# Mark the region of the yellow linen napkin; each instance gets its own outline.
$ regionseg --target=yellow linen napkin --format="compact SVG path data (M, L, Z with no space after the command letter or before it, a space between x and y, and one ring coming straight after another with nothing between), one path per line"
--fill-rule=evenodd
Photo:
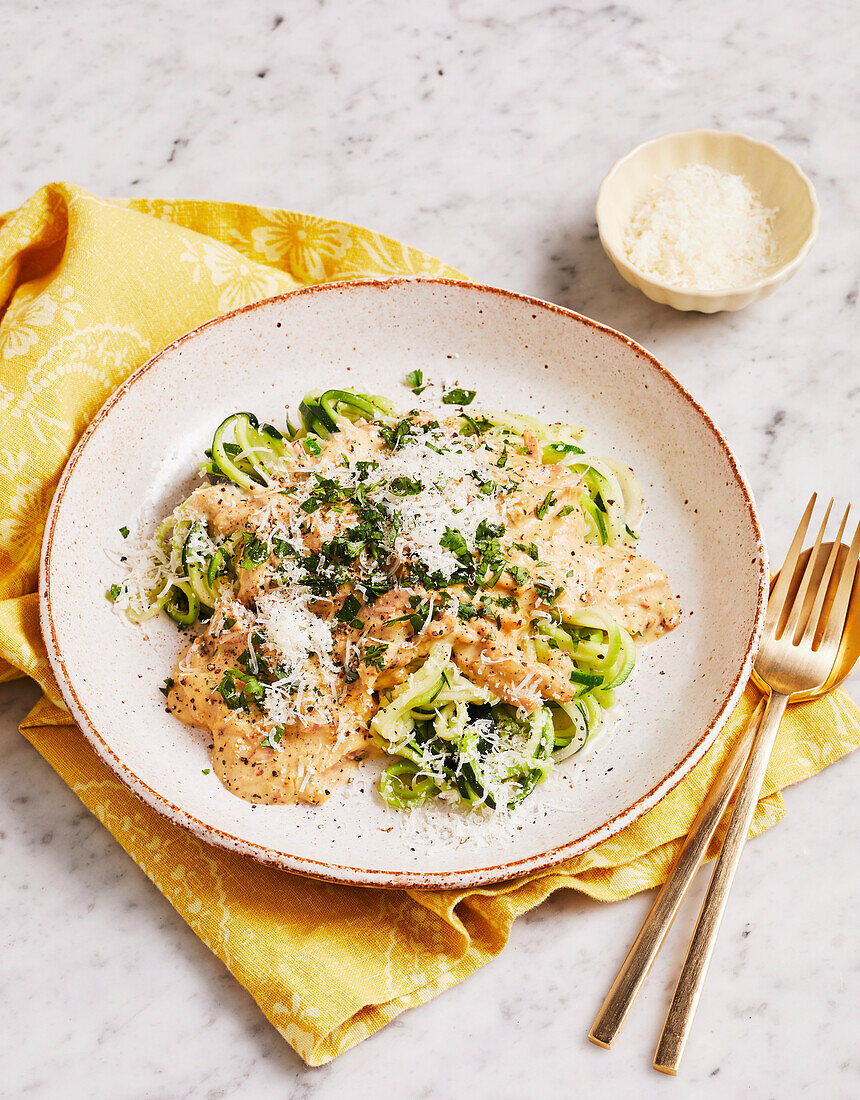
M439 261L367 229L292 212L223 203L150 201L105 201L67 184L51 184L0 221L0 681L29 674L46 693L20 729L146 873L192 928L249 990L274 1026L310 1066L329 1061L397 1016L463 979L503 949L512 921L559 888L575 888L600 900L616 900L662 882L711 780L753 707L756 692L749 688L721 738L687 779L638 822L576 859L509 883L466 891L389 891L332 885L291 875L209 847L136 800L100 762L61 704L39 632L36 587L39 549L45 517L59 474L78 436L105 398L130 372L181 333L230 308L307 283L378 274L458 275ZM785 811L779 790L820 770L859 745L860 713L848 696L838 691L816 702L793 707L782 725L754 822L754 835L777 823Z

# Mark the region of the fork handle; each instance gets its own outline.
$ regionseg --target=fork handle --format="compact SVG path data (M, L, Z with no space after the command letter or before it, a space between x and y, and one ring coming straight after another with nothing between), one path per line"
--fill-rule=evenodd
M778 729L788 701L788 696L773 692L770 697L743 776L739 785L733 810L722 849L717 861L667 1017L653 1063L658 1071L675 1075L683 1055L705 980L731 887L751 825Z
M690 884L704 859L710 841L722 817L746 763L764 708L764 702L760 702L707 793L674 865L670 872L617 975L589 1032L589 1039L597 1045L608 1049L612 1046L660 949Z

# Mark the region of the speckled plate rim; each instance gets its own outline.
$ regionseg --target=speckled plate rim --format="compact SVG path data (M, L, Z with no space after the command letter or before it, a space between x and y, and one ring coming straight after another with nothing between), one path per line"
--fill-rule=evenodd
M310 286L255 302L209 320L173 341L130 375L97 412L74 449L62 473L48 516L41 551L39 592L40 622L49 660L61 694L77 724L104 764L128 789L159 814L217 848L253 857L256 861L294 873L328 881L370 887L424 889L470 888L504 881L548 868L585 852L637 820L667 794L692 770L717 738L748 681L763 626L769 576L767 556L752 495L744 475L728 443L704 409L655 357L623 333L578 313L540 299L503 289L460 280L417 277L400 277L388 279L356 279ZM557 313L620 340L641 356L676 389L709 430L726 457L737 484L756 543L759 574L754 623L734 681L695 745L651 790L597 828L541 853L489 867L441 872L394 872L373 868L363 868L293 856L238 837L199 820L149 786L112 750L91 720L70 677L57 638L52 608L51 571L53 540L66 489L93 434L115 406L165 355L205 330L276 300L345 290L354 285L384 289L416 282L483 292Z

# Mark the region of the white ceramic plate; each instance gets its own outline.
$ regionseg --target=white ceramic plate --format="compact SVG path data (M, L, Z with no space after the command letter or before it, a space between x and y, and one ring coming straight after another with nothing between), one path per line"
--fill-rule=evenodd
M422 279L328 284L267 300L208 323L172 344L128 379L96 416L72 456L59 485L45 533L40 590L43 633L61 692L80 727L106 765L150 806L209 842L297 872L347 882L387 886L465 886L510 878L583 852L637 818L683 778L713 742L747 680L761 625L767 578L766 558L750 493L725 441L693 398L646 352L627 338L579 315L513 293L462 283ZM122 552L121 525L144 530L186 495L213 430L228 412L247 408L278 424L308 390L334 386L387 394L407 409L415 401L401 381L415 367L428 377L477 388L479 405L587 425L596 453L617 454L635 466L650 506L639 548L666 568L684 609L682 624L672 635L644 649L614 727L600 749L567 762L512 818L470 823L446 810L398 814L374 795L374 764L322 806L254 806L228 793L208 769L207 736L184 727L165 712L158 686L169 673L182 641L169 621L134 628L105 600L105 588L123 575L111 556Z

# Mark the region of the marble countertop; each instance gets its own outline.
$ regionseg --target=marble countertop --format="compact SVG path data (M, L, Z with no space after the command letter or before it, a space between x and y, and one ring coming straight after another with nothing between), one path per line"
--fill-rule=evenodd
M290 207L361 222L433 252L475 278L568 305L626 332L652 350L704 404L733 444L755 491L771 554L780 561L801 505L813 488L857 498L860 373L856 359L858 173L850 65L843 62L853 20L848 2L814 6L794 0L548 4L547 0L386 0L353 2L99 4L0 4L3 13L0 208L11 209L42 183L64 177L101 194L234 199ZM566 1097L583 1088L616 1097L852 1097L860 1093L856 916L860 903L855 761L845 761L786 794L787 820L747 848L681 1077L672 1084L649 1065L696 906L684 911L614 1052L602 1052L585 1041L588 1027L652 896L606 907L574 895L556 897L517 924L503 956L460 986L397 1021L325 1069L308 1070L267 1023L254 1003L15 729L35 696L30 684L0 686L0 815L3 1023L0 1033L0 1095L17 1098L342 1097ZM621 281L601 251L592 214L598 183L613 161L645 138L698 125L732 128L775 142L810 174L822 205L821 238L799 274L771 298L736 315L682 315L652 303Z

